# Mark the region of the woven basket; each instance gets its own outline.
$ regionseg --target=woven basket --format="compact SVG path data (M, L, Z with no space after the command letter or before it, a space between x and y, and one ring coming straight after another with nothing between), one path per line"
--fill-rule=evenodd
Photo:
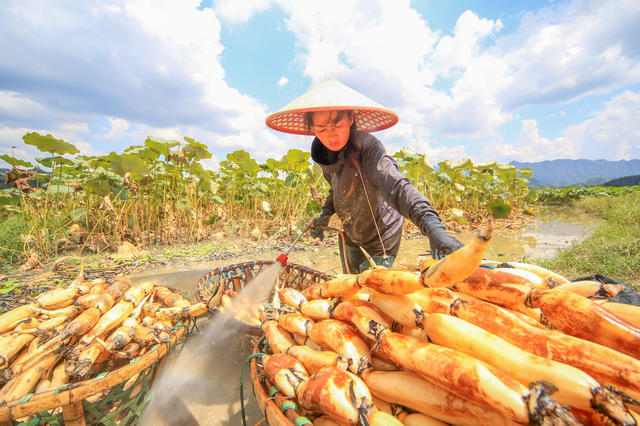
M128 364L111 371L102 373L94 378L79 382L64 385L58 388L34 394L29 394L19 400L9 401L0 404L0 425L39 425L44 424L73 426L89 424L112 425L131 425L138 421L151 398L150 389L160 363L168 352L184 339L190 330L190 325L180 324L170 336L173 344L163 343L154 346L142 356L132 359Z
M273 264L275 261L254 261L217 268L202 277L197 286L196 295L200 301L208 303L210 309L217 308L221 295L226 291L232 290L237 293L252 278L258 274L263 267ZM264 414L267 424L274 426L291 426L308 424L293 407L291 401L285 398L283 394L276 391L272 385L268 383L259 362L253 357L250 367L252 385L255 397ZM279 276L280 284L284 287L288 287L301 290L316 283L324 282L332 276L300 265L287 263ZM253 353L257 354L268 350L265 338L254 347Z
M211 310L219 306L222 294L231 291L238 293L248 281L254 277L266 266L272 265L275 261L271 260L264 261L254 261L219 267L204 275L197 284L196 295L199 301L207 303ZM282 287L288 287L301 290L313 284L326 281L331 276L304 266L291 263L287 263L284 267L278 278Z

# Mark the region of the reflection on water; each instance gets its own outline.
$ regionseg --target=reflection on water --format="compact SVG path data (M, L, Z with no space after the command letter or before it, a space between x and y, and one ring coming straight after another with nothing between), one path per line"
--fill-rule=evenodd
M159 424L163 418L166 424L194 424L194 418L202 425L236 425L242 423L239 394L240 372L243 361L250 355L252 338L241 324L235 321L214 320L202 325L203 333L190 339L176 362L167 368L155 387L153 405L145 414L142 424L148 425ZM570 246L572 242L582 239L592 227L592 220L583 214L563 208L549 210L521 231L503 230L494 233L487 254L488 259L511 261L551 257L556 250ZM175 266L131 276L134 281L151 281L155 284L177 287L193 294L199 278L216 267L253 260L274 259L279 255L280 251L266 252L257 259L238 258L187 265ZM341 273L341 266L336 246L307 251L290 253L289 261L331 274ZM420 255L424 255L428 248L428 238L422 237L403 241L395 265L417 265ZM262 414L253 396L248 371L244 390L247 420L247 424L254 424L262 419ZM474 237L474 231L454 235L465 244ZM195 418L181 417L179 407L185 407ZM169 411L156 408L171 407ZM182 400L176 400L174 396L180 396Z

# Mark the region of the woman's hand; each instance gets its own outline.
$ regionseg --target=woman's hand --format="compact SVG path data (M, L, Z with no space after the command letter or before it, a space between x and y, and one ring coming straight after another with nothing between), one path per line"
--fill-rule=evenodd
M305 230L310 230L312 238L317 238L322 242L324 238L324 231L328 225L330 220L331 215L322 215L316 218L312 218L306 225Z
M459 240L448 234L444 228L434 228L429 234L430 250L433 258L438 259L442 258L446 255L464 246Z

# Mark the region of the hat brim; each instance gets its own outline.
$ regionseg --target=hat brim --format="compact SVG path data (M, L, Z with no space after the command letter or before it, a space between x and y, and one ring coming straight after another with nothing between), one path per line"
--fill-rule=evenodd
M324 107L315 107L303 108L286 111L280 111L270 115L266 119L266 125L272 129L287 133L303 135L315 135L312 129L307 129L305 121L305 113L310 112L327 111L350 110L354 112L354 118L357 129L366 132L373 132L383 130L393 126L399 121L398 115L392 111L383 108L354 106L326 106Z
M350 110L354 112L356 128L366 132L372 132L386 129L396 124L399 119L397 114L333 78L328 78L321 83L294 100L278 111L268 116L265 121L267 126L275 130L287 133L306 135L314 135L313 129L307 129L304 117L307 112L327 111Z

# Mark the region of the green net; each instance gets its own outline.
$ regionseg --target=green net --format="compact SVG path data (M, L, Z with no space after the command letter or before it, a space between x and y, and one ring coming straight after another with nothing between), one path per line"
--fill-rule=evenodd
M130 425L135 424L148 404L151 398L151 387L159 362L156 362L148 368L139 373L132 384L133 378L110 389L105 397L94 403L83 401L83 406L85 413L85 419L88 424L98 424L107 426L112 425Z
M137 423L152 398L152 387L156 373L160 364L164 359L177 356L183 348L184 343L195 327L195 320L191 326L179 322L174 327L174 331L183 326L186 330L179 342L173 345L165 356L127 380L110 388L104 392L104 396L94 395L82 401L86 423L90 425L100 425L109 426L114 425L125 426ZM28 420L22 421L14 420L12 424L23 426L34 426L46 424L53 426L63 426L64 422L61 407L31 416ZM95 380L108 375L103 372L102 375L91 380ZM140 357L131 360L131 364L137 362ZM151 350L157 350L156 344Z
M28 421L22 422L18 422L14 421L14 425L34 426L41 425L45 424L53 426L63 426L64 424L61 409L53 410L52 409L52 413L46 412L40 413L31 417Z

